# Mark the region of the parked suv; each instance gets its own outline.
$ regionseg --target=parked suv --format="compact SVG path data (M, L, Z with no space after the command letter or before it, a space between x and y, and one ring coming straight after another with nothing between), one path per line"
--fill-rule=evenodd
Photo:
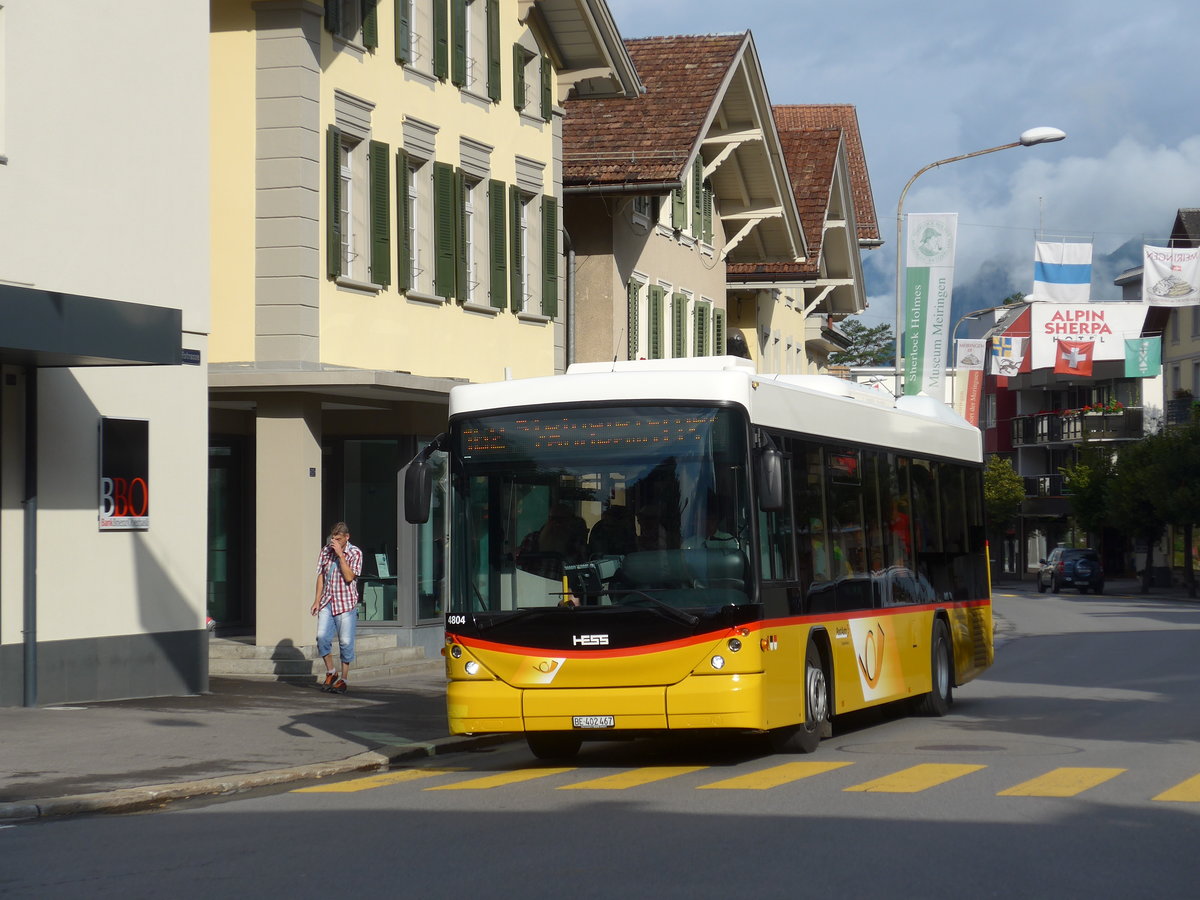
M1103 568L1096 550L1058 547L1053 550L1048 559L1041 560L1041 566L1037 574L1037 587L1039 592L1045 592L1048 586L1055 594L1059 592L1063 586L1076 587L1082 593L1086 593L1090 589L1099 594L1103 592L1104 582Z

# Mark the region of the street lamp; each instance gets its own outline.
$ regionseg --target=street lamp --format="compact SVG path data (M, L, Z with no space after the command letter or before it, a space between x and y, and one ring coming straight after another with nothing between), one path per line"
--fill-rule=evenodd
M1066 137L1066 133L1054 127L1036 127L1022 132L1017 141L940 160L927 165L916 172L905 185L899 196L896 219L896 288L895 331L895 396L899 397L901 393L901 370L900 365L902 357L901 325L904 302L903 261L903 208L906 195L913 183L923 174L931 169L947 164L1003 150L1024 146L1060 141Z

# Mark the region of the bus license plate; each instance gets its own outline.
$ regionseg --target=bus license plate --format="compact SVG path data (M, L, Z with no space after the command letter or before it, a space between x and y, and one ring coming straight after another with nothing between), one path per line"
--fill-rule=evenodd
M573 717L573 727L577 729L596 729L611 728L615 727L615 720L614 716L608 715L599 716L593 715L591 716L577 716Z

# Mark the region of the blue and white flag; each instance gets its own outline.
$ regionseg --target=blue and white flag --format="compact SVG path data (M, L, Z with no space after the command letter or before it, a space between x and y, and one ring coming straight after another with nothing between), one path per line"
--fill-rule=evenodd
M1092 243L1036 242L1034 280L1031 299L1049 301L1084 303L1090 301Z

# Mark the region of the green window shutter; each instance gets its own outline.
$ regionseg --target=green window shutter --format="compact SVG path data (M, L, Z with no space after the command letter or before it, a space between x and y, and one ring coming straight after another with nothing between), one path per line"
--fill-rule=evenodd
M456 298L461 302L465 302L470 294L468 282L469 272L467 253L466 214L466 182L464 173L459 170L454 173L455 242L455 282Z
M713 311L713 354L719 356L723 356L727 354L726 342L726 310L717 309Z
M467 15L466 0L450 0L451 82L458 87L466 86L467 50L466 44L467 30Z
M551 122L553 107L553 74L550 56L542 55L540 62L541 90L541 115L544 121Z
M699 302L695 305L694 316L694 347L693 356L702 357L710 355L709 336L709 320L711 308L711 304L707 302Z
M391 204L389 171L390 157L390 148L388 144L376 141L369 141L370 220L371 238L370 273L371 281L385 288L391 284L390 209Z
M447 0L433 0L432 6L433 20L433 67L435 78L446 79L449 73L449 18L447 4Z
M379 45L378 31L377 0L361 0L362 39L364 47L369 50L375 50Z
M412 62L412 37L410 16L411 12L410 0L395 0L394 5L395 40L395 56L398 63L407 64Z
M506 231L505 205L506 201L505 184L501 181L493 179L488 182L490 282L489 280L490 303L493 307L503 309L507 304Z
M342 0L324 0L324 25L327 31L333 34L340 34L341 26L341 22Z
M702 238L705 243L712 244L713 238L713 191L710 181L705 181L703 192L703 234Z
M403 149L397 151L395 165L396 169L397 241L397 285L400 291L407 291L411 286L410 255L409 231L410 227L408 198L409 182L408 155Z
M523 111L526 104L526 90L524 73L527 56L525 49L518 44L513 47L514 107L519 111Z
M649 306L649 358L654 359L661 359L665 356L663 344L664 328L664 301L665 291L661 286L653 285L648 288Z
M697 238L702 237L703 231L704 214L703 161L699 154L693 164L691 189L692 201L692 218L691 223L692 235Z
M340 219L341 202L340 153L341 143L340 130L335 126L330 126L327 131L326 150L327 171L326 176L326 237L327 273L330 278L336 278L342 274L341 224Z
M523 260L524 250L520 225L523 207L520 189L514 185L509 185L510 253L510 308L517 313L524 310L524 283Z
M627 359L632 360L637 359L639 340L639 298L641 284L632 278L627 285Z
M673 338L672 357L686 357L687 349L685 345L686 327L686 296L680 293L673 293L672 299Z
M671 198L672 202L671 219L673 229L681 230L685 227L686 209L686 198L683 188L679 188L673 189Z
M487 41L487 92L490 99L494 102L498 102L502 99L501 78L502 65L501 58L500 23L499 0L487 0L486 13Z
M434 234L434 293L443 298L454 297L455 259L455 212L453 206L454 188L453 167L444 163L434 163L434 203L435 211Z
M541 306L542 314L551 318L558 314L558 225L557 202L554 197L546 195L542 199L542 279Z

